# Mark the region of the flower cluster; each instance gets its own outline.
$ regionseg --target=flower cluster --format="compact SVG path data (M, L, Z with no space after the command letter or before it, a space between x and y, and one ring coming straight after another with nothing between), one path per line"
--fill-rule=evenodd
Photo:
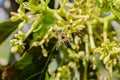
M25 34L20 31L19 30L18 34L15 34L15 37L16 39L11 40L10 43L12 47L11 50L12 53L16 53L17 52L21 53L24 49L25 47L24 48L24 43L23 42L26 37Z
M117 57L120 53L120 43L116 41L110 42L110 40L109 40L105 42L101 45L101 47L96 48L93 53L94 55L98 53L100 57L99 58L102 62L103 60L103 62L105 65L107 69L111 66L113 66L117 64Z
M74 73L72 73L72 71L69 70L73 70L74 72L74 68L76 68L76 64L74 62L70 62L66 65L62 66L58 68L58 72L55 78L55 80L68 79L70 79L69 75L70 77L71 75L71 80Z

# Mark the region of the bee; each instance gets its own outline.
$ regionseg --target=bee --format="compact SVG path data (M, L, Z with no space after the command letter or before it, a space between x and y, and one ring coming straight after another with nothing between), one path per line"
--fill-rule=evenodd
M64 30L60 30L60 36L62 41L65 45L67 48L71 48L71 45L69 39L68 39L63 31Z
M71 48L71 45L69 39L64 35L61 36L62 41L65 45L67 48Z

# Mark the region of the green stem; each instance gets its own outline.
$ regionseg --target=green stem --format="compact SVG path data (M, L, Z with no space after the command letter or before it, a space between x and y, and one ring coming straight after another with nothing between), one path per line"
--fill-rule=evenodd
M55 51L56 45L57 44L55 44L52 49L52 51L51 51L46 63L45 64L44 69L43 67L42 71L38 72L37 73L32 75L25 79L25 80L29 80L34 77L40 74L42 75L40 77L39 80L41 80L41 79L43 76L43 74L45 70L46 69L48 64L52 57L53 53L54 49Z
M64 0L64 1L61 5L60 10L59 8L58 12L61 16L65 16L65 12L66 14L65 9L65 5L67 1L68 0Z
M45 4L44 0L40 0L41 4L44 5Z
M61 7L62 5L62 0L59 0L59 3Z
M46 0L45 4L45 8L47 8L48 3L49 5L50 0Z
M54 16L59 20L64 20L59 14L55 13L54 12Z
M101 36L100 37L100 33L99 35L95 30L94 34L96 38L100 40L101 43L103 40Z
M107 33L108 25L108 21L106 19L104 22L103 35L104 42L108 41L107 40Z
M43 16L41 16L37 19L39 20L37 20L33 23L31 28L30 29L26 34L26 38L24 40L32 33L35 28L37 28L43 19Z
M38 72L34 74L25 79L25 80L29 80L34 77L40 74L42 72Z
M113 14L111 12L110 16L105 17L104 19L105 19L109 22L118 18ZM104 20L103 19L103 21L104 21Z
M112 66L110 66L109 70L110 80L112 80Z
M64 8L67 1L68 0L64 0L64 1L61 5L60 10L62 11Z
M107 41L107 35L108 23L111 21L116 19L115 15L111 13L110 16L105 17L102 21L103 21L104 25L103 32L103 36L104 42Z
M83 80L87 80L87 72L88 62L86 60L86 63L84 67L84 73Z
M44 67L42 71L40 72L42 73L39 79L40 80L41 80L41 79L43 76L43 74L45 70L46 69L48 64L52 57L54 51L56 47L57 43L53 46L53 47L47 60L47 62L46 62Z
M98 17L94 15L89 12L87 12L90 17L94 18L94 19L98 22L96 23L101 22L101 18L98 18Z
M85 35L85 46L86 58L87 62L89 59L89 44L88 39L88 35Z
M84 73L83 80L87 80L87 70L89 58L89 48L88 35L85 35L85 41L84 39L85 43L85 50L86 54L84 67Z
M95 44L93 36L93 30L92 25L88 22L87 21L88 30L90 43L91 50L95 49Z
M107 21L110 22L110 21L115 20L118 18L112 13L109 16L103 18L97 19L97 17L95 16L94 17L92 16L93 18L95 18L95 19L93 19L90 23L94 25L98 25L99 24L98 21L100 21L101 23L104 23L104 21ZM96 18L95 17L96 17Z

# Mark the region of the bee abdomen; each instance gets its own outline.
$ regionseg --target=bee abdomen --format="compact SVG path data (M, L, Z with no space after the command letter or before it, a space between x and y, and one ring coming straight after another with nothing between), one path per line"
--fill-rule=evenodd
M67 40L63 42L65 43L63 44L65 44L67 48L71 48L71 45L69 41Z

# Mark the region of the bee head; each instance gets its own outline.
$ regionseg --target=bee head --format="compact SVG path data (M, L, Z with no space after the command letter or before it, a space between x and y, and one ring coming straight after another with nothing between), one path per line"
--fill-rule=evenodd
M66 37L63 36L60 38L64 39Z

